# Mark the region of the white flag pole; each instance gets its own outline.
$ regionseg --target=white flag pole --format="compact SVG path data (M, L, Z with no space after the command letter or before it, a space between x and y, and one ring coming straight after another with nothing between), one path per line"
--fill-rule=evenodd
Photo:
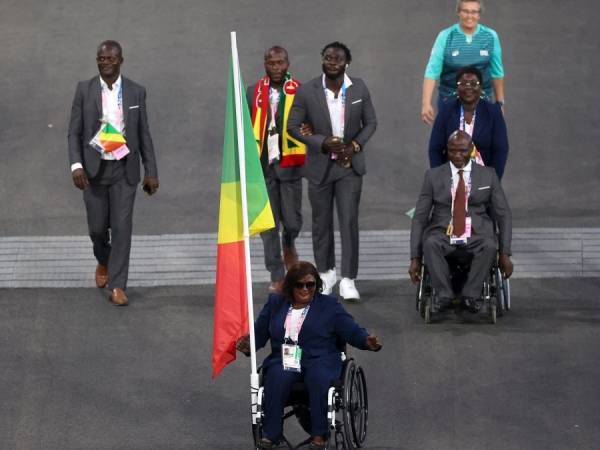
M259 380L257 371L256 358L254 326L254 319L250 254L249 239L249 228L247 210L246 176L245 157L245 150L242 97L238 53L237 48L236 33L234 30L231 34L231 39L233 70L234 92L237 132L238 156L239 161L242 215L244 245L246 280L246 290L247 294L249 327L251 358L251 369L250 382L252 411L253 423L256 423L257 395L259 387Z

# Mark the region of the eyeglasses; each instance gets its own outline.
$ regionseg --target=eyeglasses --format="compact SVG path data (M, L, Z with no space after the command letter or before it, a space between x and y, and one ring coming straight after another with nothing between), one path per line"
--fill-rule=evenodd
M458 87L463 87L468 88L466 87L475 88L480 86L480 81L460 81L456 83Z
M314 281L310 281L308 282L295 282L294 284L294 288L299 290L304 289L310 290L315 288L316 286L316 282Z
M460 9L460 12L466 15L480 15L481 11L482 10L472 10Z

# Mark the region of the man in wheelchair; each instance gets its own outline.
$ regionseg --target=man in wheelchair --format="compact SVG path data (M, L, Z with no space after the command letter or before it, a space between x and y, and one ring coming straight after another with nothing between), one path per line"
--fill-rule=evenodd
M503 190L494 169L478 165L470 159L472 142L470 135L460 129L449 136L447 144L448 163L427 171L412 222L410 239L411 255L409 274L414 284L421 281L422 258L424 257L436 295L437 309L441 311L450 307L456 294L460 297L461 307L472 313L478 313L483 302L481 296L482 286L498 256L498 265L503 277L508 278L512 274L513 266L510 259L511 251L512 223L511 212ZM454 292L450 267L447 256L465 253L471 260L461 292ZM494 223L499 231L497 243Z
M311 436L310 449L324 449L327 444L328 433L327 416L329 389L333 381L341 379L342 365L339 346L340 340L360 349L378 351L382 346L377 337L369 334L355 322L336 297L321 294L322 283L317 270L311 263L301 261L291 267L284 279L282 295L272 293L255 322L256 349L262 348L271 340L271 352L263 362L264 394L263 410L265 414L259 446L263 448L271 448L283 438L283 417L284 409L294 383L304 381L309 397ZM236 348L246 354L250 354L249 337L244 335L237 341Z

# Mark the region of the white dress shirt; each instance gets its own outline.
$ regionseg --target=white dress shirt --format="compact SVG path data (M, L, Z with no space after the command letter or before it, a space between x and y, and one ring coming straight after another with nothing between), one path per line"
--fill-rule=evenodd
M106 82L100 76L102 107L102 120L110 122L113 126L121 132L124 130L124 123L122 101L122 92L121 88L122 84L121 74L113 84L111 90ZM108 160L115 160L116 158L110 153L102 153L101 159ZM77 169L83 168L82 163L75 163L71 165L71 172Z
M465 185L467 200L469 196L471 188L471 178L472 162L470 158L466 166L461 169L457 168L452 162L449 162L452 174L452 181L451 194L454 203L454 198L456 190L459 180L459 170L463 170L463 174L462 174ZM467 203L467 210L468 208L468 201Z
M334 92L330 90L326 87L326 78L324 73L322 78L323 82L323 86L327 102L332 128L332 135L343 139L344 135L345 113L345 94L343 94L345 90L352 85L352 81L345 72L344 75L344 80L339 93L338 91L337 99Z

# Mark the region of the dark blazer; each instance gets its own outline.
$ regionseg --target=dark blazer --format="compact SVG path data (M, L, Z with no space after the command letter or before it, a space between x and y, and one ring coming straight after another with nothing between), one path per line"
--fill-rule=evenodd
M329 164L334 164L329 155L321 152L322 142L328 137L332 136L332 127L327 103L322 82L322 75L299 87L292 106L288 120L288 130L293 137L307 144L307 159L304 170L304 176L315 184L320 184L324 181ZM344 141L348 143L354 140L361 146L361 151L352 157L352 167L358 175L366 174L365 149L365 144L376 130L377 122L375 111L367 88L364 82L359 78L350 77L352 84L346 91ZM300 132L301 123L308 123L312 126L314 135L309 136L302 136Z
M506 255L511 255L512 225L512 215L503 190L495 171L491 168L472 163L471 182L471 191L468 199L467 216L471 216L472 232L481 235L494 237L494 219L497 223L499 234L499 250ZM452 176L450 162L426 171L422 189L417 202L412 222L410 239L411 245L411 258L422 256L422 243L427 234L435 230L441 230L445 232L451 220L452 198L451 192Z
M303 350L301 363L305 368L315 364L328 363L341 364L339 344L340 340L360 349L367 350L366 341L368 334L365 329L360 327L339 302L337 298L329 295L316 294L311 303L298 338L298 343ZM290 301L282 295L270 294L267 302L255 322L255 340L257 349L264 347L270 338L271 344L271 353L265 360L262 367L266 368L275 363L281 364L281 347L284 342L285 331L284 326L290 305Z
M89 178L94 178L98 173L101 161L100 154L88 144L99 129L102 112L101 86L99 75L88 80L79 82L76 91L72 106L68 135L69 159L71 164L78 163L82 164ZM146 92L145 88L122 76L123 113L125 126L124 133L130 153L125 157L127 180L130 185L137 184L140 180L140 157L144 166L145 176L158 177L155 154L149 128L146 107Z
M296 180L302 176L302 166L286 167L282 168L276 160L271 166L280 180L287 181ZM265 139L260 159L263 170L263 173L266 173L268 165L268 157L267 140L265 136ZM282 131L283 111L278 109L275 120L276 127L279 133L280 145L280 150L282 147L281 143L282 135ZM246 94L250 112L252 116L254 91L255 85L247 86ZM267 105L267 114L266 125L268 128L271 118L271 112L269 107Z
M503 175L508 156L509 148L506 124L499 104L486 101L482 98L478 103L475 111L476 117L473 134L473 140L486 166L494 167L500 180ZM433 125L429 145L429 153L430 167L437 167L447 162L447 141L449 137L460 125L460 100L458 98L445 104L440 110Z

